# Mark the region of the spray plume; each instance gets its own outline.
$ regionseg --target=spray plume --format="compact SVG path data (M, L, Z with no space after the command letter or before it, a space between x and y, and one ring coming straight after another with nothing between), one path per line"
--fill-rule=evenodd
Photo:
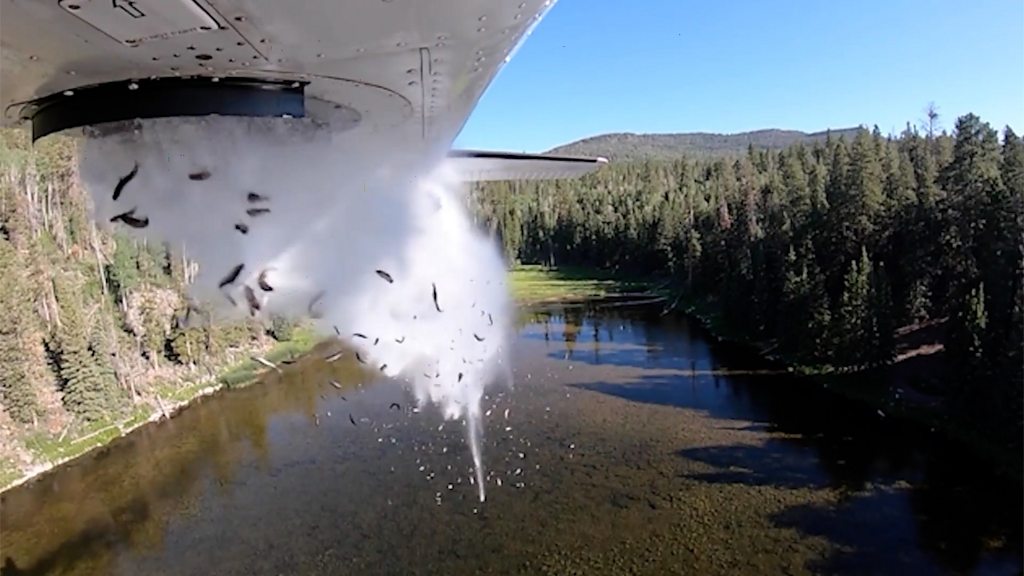
M80 174L93 200L94 217L102 226L116 226L129 235L166 244L198 264L198 273L189 295L221 319L252 315L310 319L321 336L341 335L371 368L408 382L419 404L437 404L446 419L465 418L478 479L482 480L480 403L485 385L507 370L504 354L511 308L504 280L505 266L495 245L471 225L454 176L441 168L445 147L424 150L423 143L400 130L338 132L305 120L208 117L138 121L119 130L89 131L80 149ZM478 481L480 500L484 499L484 481Z

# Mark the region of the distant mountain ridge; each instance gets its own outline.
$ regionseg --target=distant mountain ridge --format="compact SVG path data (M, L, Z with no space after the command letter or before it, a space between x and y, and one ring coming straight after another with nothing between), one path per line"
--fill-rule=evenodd
M670 159L682 157L720 157L745 153L749 145L759 149L781 149L797 143L810 144L825 140L830 133L834 139L843 136L850 140L864 127L853 127L809 133L791 130L767 129L734 134L694 133L639 134L633 133L610 133L583 139L551 149L548 153L556 154L605 157L612 161L652 159Z

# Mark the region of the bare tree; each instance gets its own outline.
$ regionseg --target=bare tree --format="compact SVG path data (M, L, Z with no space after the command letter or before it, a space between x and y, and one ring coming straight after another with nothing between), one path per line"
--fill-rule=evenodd
M941 130L939 109L934 102L929 102L923 111L926 117L920 120L920 125L923 131L925 131L929 139L934 138L936 132Z

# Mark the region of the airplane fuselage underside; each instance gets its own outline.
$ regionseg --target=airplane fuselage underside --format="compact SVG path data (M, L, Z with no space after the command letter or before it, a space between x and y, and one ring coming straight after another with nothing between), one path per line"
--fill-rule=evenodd
M31 120L36 136L64 129L133 117L218 114L300 116L331 122L341 129L386 130L400 126L423 141L451 143L493 77L551 4L550 0L406 0L281 2L265 0L58 0L43 2L2 0L0 27L0 98L5 126Z

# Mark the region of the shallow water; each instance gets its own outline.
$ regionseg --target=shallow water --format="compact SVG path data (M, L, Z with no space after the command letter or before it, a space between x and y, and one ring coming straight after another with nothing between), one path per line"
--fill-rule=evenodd
M1019 487L999 483L963 450L929 430L899 422L710 339L684 316L659 316L656 308L566 307L528 315L513 353L514 387L493 386L485 403L484 450L488 501L479 504L465 430L429 409L414 413L408 392L343 360L330 365L311 358L250 387L205 398L172 420L155 424L1 496L3 574L737 574L1013 574L1021 572L1021 496Z

